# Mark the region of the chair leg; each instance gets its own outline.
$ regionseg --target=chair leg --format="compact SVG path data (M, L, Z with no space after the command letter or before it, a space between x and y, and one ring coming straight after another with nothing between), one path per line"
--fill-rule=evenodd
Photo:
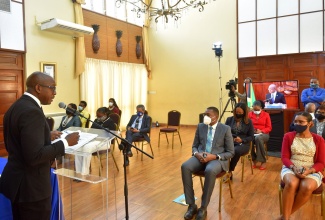
M245 160L245 159L242 155L241 159L242 157L242 175L241 182L243 182L244 176Z
M111 154L116 168L119 173L119 169L116 161L112 151L111 150Z
M224 178L220 178L219 183L219 212L221 212L221 208L222 196L222 179ZM230 180L227 181L230 182Z
M169 143L169 142L168 138L167 133L165 133L166 138L168 145Z
M200 180L202 191L203 193L204 187L202 177L200 175Z
M322 213L323 220L325 220L324 207L325 209L324 205L325 207L325 201L324 203L325 195L325 191L323 190L321 197L321 207L322 205L321 210L321 215Z
M230 180L230 176L229 175L231 174L228 173L228 179L229 177L228 183L230 192L231 198L233 198L232 187L231 181Z
M158 145L158 149L160 146L160 134L162 133L159 132Z
M141 153L141 161L143 161L143 153ZM142 140L141 150L143 151L143 142Z
M177 130L180 141L182 147L182 145L181 137L179 132L179 130L178 132Z
M174 131L172 134L172 148L173 150L174 140Z
M250 162L251 172L253 176L253 167L252 158L250 154L248 156Z
M154 156L153 150L150 142L149 141L149 145L152 153L152 156Z
M280 215L282 215L283 211L283 207L282 200L283 202L282 197L282 190L283 190L280 184L279 185L279 201L280 211Z

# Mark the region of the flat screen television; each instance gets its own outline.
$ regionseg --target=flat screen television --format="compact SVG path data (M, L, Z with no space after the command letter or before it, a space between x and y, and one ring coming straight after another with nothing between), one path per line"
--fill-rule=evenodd
M286 80L284 81L275 81L253 82L245 85L247 97L247 101L248 107L252 107L253 102L256 100L262 100L265 104L265 108L280 108L299 109L299 95L298 91L299 87L299 83L298 80ZM272 92L272 88L275 88L276 92L276 97L274 97L269 93Z

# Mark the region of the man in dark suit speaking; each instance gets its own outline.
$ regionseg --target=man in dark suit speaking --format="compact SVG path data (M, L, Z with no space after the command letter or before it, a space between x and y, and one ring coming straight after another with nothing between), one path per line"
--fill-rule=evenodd
M277 103L287 104L286 103L286 101L284 95L281 93L277 92L276 87L276 85L274 84L270 84L272 85L269 85L268 89L269 93L267 94L266 95L266 100L269 101L270 104Z
M150 125L151 120L150 116L148 116L145 112L145 106L141 104L136 107L137 113L137 114L131 116L131 118L126 128L126 139L130 144L138 138L142 138L143 137L149 144L150 140L148 133L149 133L151 124ZM132 157L133 156L130 145L126 144L127 146L127 158L125 166L129 166L129 162L128 157ZM120 149L124 147L125 146L121 146Z
M26 82L27 90L9 109L5 114L3 123L4 127L4 140L6 149L8 152L8 161L3 171L0 181L0 192L11 200L13 217L14 220L19 219L33 220L34 219L50 219L51 209L51 196L50 167L51 163L57 156L64 155L66 147L74 145L78 143L79 135L78 133L69 134L64 140L51 144L51 133L42 109L41 105L50 105L56 94L56 85L53 78L41 72L35 72L28 77Z
M184 219L188 220L193 218L197 212L196 220L204 220L207 215L207 209L214 187L216 179L216 175L223 171L228 171L229 167L228 160L234 156L234 143L230 127L219 122L218 123L219 113L217 107L208 107L205 113L204 123L200 123L197 128L192 148L192 157L182 164L181 168L184 191L186 202L189 206L187 211L184 216ZM198 211L195 203L192 174L201 170L204 170L205 176L204 186L201 204L201 207Z

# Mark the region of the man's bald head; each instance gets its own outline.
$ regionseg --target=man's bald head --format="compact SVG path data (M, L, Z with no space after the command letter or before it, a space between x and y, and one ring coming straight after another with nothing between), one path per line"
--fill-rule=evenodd
M316 110L316 105L313 103L307 103L305 106L305 112L312 113L314 113Z
M32 73L26 80L27 92L33 95L39 99L41 103L41 104L46 105L50 104L53 100L56 94L56 85L54 80L51 76L47 75L42 72L37 71L37 72Z
M35 89L35 86L38 84L42 84L42 85L48 82L54 81L52 77L43 73L44 72L42 72L37 71L33 73L27 78L26 83L27 89Z

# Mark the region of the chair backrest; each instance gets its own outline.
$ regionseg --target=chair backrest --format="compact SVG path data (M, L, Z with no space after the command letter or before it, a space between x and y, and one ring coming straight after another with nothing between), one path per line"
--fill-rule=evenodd
M167 126L180 126L181 113L180 112L176 110L171 110L173 111L168 112L168 121Z
M89 113L89 116L85 125L85 128L89 128L91 115Z
M120 121L120 116L119 115L115 113L111 113L109 116L109 118L113 120L113 121L117 126L117 131L119 129Z
M54 119L51 117L47 117L46 120L48 124L51 131L53 131L54 125Z
M203 123L203 120L205 113L200 113L199 116L199 123Z

